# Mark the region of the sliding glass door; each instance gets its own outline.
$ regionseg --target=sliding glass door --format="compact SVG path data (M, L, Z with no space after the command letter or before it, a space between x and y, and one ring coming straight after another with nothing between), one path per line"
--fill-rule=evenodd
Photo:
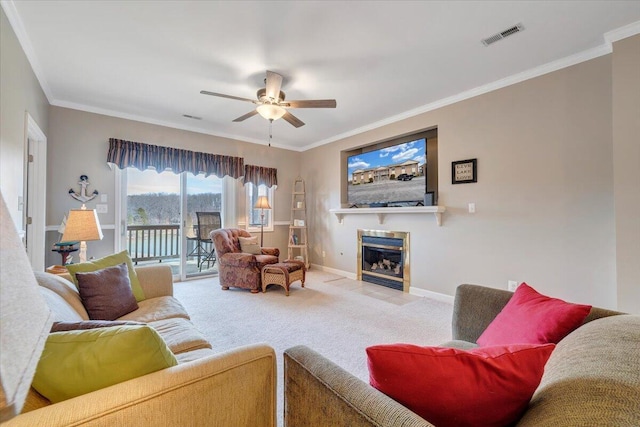
M201 175L195 176L190 173L184 173L184 178L186 199L185 203L184 218L186 242L186 270L185 274L187 278L201 275L217 273L217 267L213 244L209 237L211 231L221 227L222 215L222 180L214 176L205 177Z
M222 180L212 176L206 178L202 175L196 176L190 173L175 174L169 171L158 173L153 170L140 171L134 168L127 168L121 172L121 220L120 224L121 248L128 250L135 264L166 263L171 266L173 274L181 279L218 273L212 242L208 237L212 224L202 225L203 220L211 222L209 218L217 218L215 228L219 228L221 224L222 200Z

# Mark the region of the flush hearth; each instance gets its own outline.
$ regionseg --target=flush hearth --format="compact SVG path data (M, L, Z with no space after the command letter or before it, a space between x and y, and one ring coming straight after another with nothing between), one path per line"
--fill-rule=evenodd
M374 230L358 230L358 280L365 281L390 288L408 292L410 284L409 253L409 233L405 232Z

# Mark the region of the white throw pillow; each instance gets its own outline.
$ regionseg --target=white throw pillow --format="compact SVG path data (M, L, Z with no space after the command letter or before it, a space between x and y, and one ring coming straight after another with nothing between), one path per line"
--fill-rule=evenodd
M254 255L262 255L261 249L257 241L257 237L252 237L248 238L244 237L239 237L239 240L242 252Z

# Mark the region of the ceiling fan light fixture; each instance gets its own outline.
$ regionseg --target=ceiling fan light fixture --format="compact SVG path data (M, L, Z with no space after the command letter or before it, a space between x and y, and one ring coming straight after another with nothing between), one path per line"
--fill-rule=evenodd
M276 120L281 118L286 114L286 109L277 105L271 104L263 104L256 108L257 112L264 118L268 120Z

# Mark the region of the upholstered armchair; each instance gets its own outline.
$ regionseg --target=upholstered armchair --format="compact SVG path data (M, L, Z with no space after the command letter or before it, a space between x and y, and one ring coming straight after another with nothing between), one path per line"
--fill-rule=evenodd
M257 255L242 252L239 237L252 237L250 233L242 229L220 229L211 232L210 236L215 248L217 255L220 285L224 291L232 287L237 287L246 289L250 289L252 293L257 293L261 288L261 270L265 265L278 263L279 252L279 248L269 248L265 247L261 248L261 254Z

